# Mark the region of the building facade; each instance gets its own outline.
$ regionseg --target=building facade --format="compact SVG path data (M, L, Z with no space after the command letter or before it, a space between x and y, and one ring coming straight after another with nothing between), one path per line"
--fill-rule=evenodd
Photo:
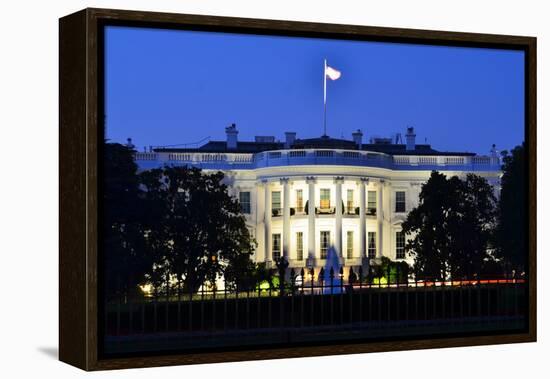
M136 153L136 160L141 171L166 165L184 165L198 167L204 170L223 171L231 194L239 200L250 231L257 242L254 260L271 265L277 258L285 257L292 268L328 266L328 259L343 267L365 266L379 261L381 257L413 263L405 253L405 237L401 230L401 225L410 210L417 205L422 184L428 180L433 169L450 176L464 177L467 173L474 173L487 179L498 194L501 174L499 158L494 147L488 157L462 152L439 152L426 145L416 144L413 128L408 128L404 143L387 138L374 138L364 145L362 131L354 132L351 140L325 137L298 140L295 133L287 132L283 143L270 136L257 136L254 141L238 141L238 132L235 124L226 128L227 141L211 141L199 147L178 149L158 148Z

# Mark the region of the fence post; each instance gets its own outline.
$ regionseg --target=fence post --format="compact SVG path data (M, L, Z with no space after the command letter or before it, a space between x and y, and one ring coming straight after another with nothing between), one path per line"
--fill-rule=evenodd
M363 293L362 289L363 275L363 270L362 266L359 266L358 275L359 273L359 318L360 326L362 326L363 320Z
M205 319L204 304L205 300L204 299L204 288L205 286L204 281L203 284L201 286L201 297L200 301L201 305L201 325L200 329L203 330L204 330L204 317Z
M291 310L289 319L290 323L290 327L294 327L295 323L294 301L295 294L296 295L297 295L297 291L295 289L295 284L296 276L294 268L291 268L290 273L290 283L291 289L290 287L291 299L290 298L291 306Z
M310 315L311 326L315 325L314 324L314 278L314 269L312 266L310 269L311 284L310 282L311 290L310 296L311 300L311 304Z
M166 277L166 289L165 308L165 331L169 331L169 302L170 290L169 275L167 272Z
M224 272L224 312L223 329L224 331L227 330L227 322L228 324L227 315L227 278Z
M320 313L319 311L320 317L320 324L324 326L324 313L325 309L324 302L324 288L325 272L324 268L321 268L319 273L318 276L318 280L320 284L321 289L320 294L321 296L319 297L320 305Z
M355 274L353 270L353 267L350 266L348 278L349 286L349 320L351 324L353 321L353 294L353 284L355 280Z
M343 267L340 267L339 271L340 287L340 323L343 323L343 319L344 309L343 311L344 305L343 301L344 299L344 290L343 292L344 276Z
M300 326L303 327L304 325L304 296L305 276L305 271L303 267L302 267L300 272L301 280L301 293L300 300L301 304L300 321Z

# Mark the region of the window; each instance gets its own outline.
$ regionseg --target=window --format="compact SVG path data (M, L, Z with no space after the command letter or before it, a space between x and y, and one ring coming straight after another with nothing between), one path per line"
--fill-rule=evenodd
M299 190L296 190L296 212L304 212L303 199L303 192L301 189L297 189Z
M376 200L376 191L368 191L367 214L374 215L376 214L377 201Z
M320 189L320 208L322 209L326 209L330 208L330 189Z
M326 259L328 254L328 250L330 243L330 232L328 231L321 231L320 233L321 259Z
M353 236L353 231L348 231L347 234L347 244L346 242L347 248L347 259L352 259L353 257L353 243L354 245Z
M277 216L281 214L281 192L279 191L273 191L272 194L272 212L274 216Z
M354 193L353 189L348 189L347 192L347 202L346 206L347 210L347 213L351 213L349 214L355 213L354 204Z
M278 259L281 257L281 234L273 234L272 237L272 256L273 260Z
M334 153L334 151L318 150L316 152L315 150L315 155L319 157L332 157Z
M371 258L375 258L376 256L376 232L368 232L368 257Z
M250 196L250 192L240 192L239 195L239 200L241 207L242 212L246 214L250 214L251 212Z
M396 259L405 259L405 237L404 233L400 231L401 232L396 232Z
M405 192L403 191L398 191L394 194L396 195L395 198L396 199L395 206L395 212L405 212Z
M304 151L290 151L289 154L290 157L304 157L306 156L306 152Z
M296 242L297 260L301 261L302 259L303 261L303 232L297 232L296 235Z

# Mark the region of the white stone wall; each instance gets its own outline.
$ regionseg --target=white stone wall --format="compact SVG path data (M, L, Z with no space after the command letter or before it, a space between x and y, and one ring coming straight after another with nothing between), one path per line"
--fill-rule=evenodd
M369 191L382 191L383 202L380 207L382 211L382 246L381 255L396 260L396 242L395 233L401 230L401 224L410 210L417 206L422 184L429 178L431 171L397 171L378 169L359 169L355 167L286 167L285 169L277 168L232 172L229 176L232 180L232 193L237 197L239 191L249 191L251 195L251 214L247 216L247 224L255 230L254 235L258 244L255 259L259 262L266 261L265 228L265 195L266 187L270 192L281 191L281 208L284 203L284 190L279 178L289 178L289 201L292 208L296 207L296 190L301 189L304 208L308 198L308 186L304 176L315 176L317 180L315 186L315 206L320 207L320 190L326 188L330 190L330 207L336 206L336 193L334 181L335 176L343 176L342 191L342 200L347 207L347 191L352 188L354 197L354 207L360 207L360 178L368 178L365 194ZM291 266L303 266L307 257L308 245L308 216L297 214L290 217L290 252L289 257ZM352 216L344 214L342 218L342 253L345 264L354 265L360 264L361 252L359 216ZM331 243L334 243L336 230L336 215L317 214L315 220L315 253L318 265L323 265L324 261L320 260L320 231L330 231ZM377 248L379 249L377 216L366 216L366 248L368 248L368 232L377 232ZM284 232L283 215L271 218L271 234L280 233L282 242ZM396 191L405 191L406 213L395 213ZM303 261L296 261L296 234L299 231L303 233ZM353 231L353 260L347 260L347 231ZM493 184L499 186L499 172L480 173ZM463 177L465 172L443 172L449 176L458 175ZM406 261L412 263L411 258L407 256ZM267 180L267 184L262 182ZM379 197L377 192L377 202Z
M361 180L365 180L365 206L368 207L368 191L376 191L377 206L381 217L366 215L365 248L368 252L368 232L376 232L376 243L379 255L395 260L396 256L395 232L401 231L401 224L410 210L417 206L422 184L426 182L431 174L431 170L405 169L398 170L376 167L341 166L333 165L299 165L297 166L280 166L251 169L225 170L225 182L229 187L230 194L238 199L239 192L244 191L250 192L251 212L246 216L247 224L257 243L254 259L258 262L271 261L271 234L280 233L282 248L284 235L283 215L270 218L271 230L267 239L265 229L266 191L271 202L271 191L281 191L281 208L285 202L282 178L288 178L290 208L296 207L296 190L302 189L303 208L309 199L309 187L305 177L315 177L315 207L320 207L320 195L322 187L330 190L330 208L337 205L335 177L343 178L341 193L344 207L347 207L347 191L351 188L354 192L354 207L360 207ZM305 265L308 254L308 246L309 220L307 215L296 214L290 217L289 258L291 266L298 267ZM345 265L360 265L362 255L360 237L360 217L343 214L342 219L341 253ZM315 218L315 257L317 266L324 265L324 261L320 260L320 231L330 231L331 243L335 243L336 223L336 215L317 214ZM494 187L497 194L500 187L500 171L496 170L474 172L486 178ZM406 195L406 213L395 213L395 199L397 191L404 191ZM303 261L296 261L296 234L299 231L303 232ZM347 250L347 233L353 230L353 260L346 260ZM439 170L448 176L464 177L468 171L453 171ZM412 259L407 256L406 261L412 264ZM382 233L379 232L379 220L382 226ZM382 204L378 204L381 190Z

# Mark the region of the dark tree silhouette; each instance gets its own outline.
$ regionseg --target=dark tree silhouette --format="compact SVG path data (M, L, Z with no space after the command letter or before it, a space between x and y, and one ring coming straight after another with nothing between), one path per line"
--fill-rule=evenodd
M263 279L259 266L254 262L253 262L247 254L239 254L229 261L227 266L224 270L224 276L226 288L229 290L247 291L255 290L256 285L260 283Z
M486 274L496 274L495 267L494 247L490 244L494 233L496 218L496 200L493 187L482 177L472 174L468 174L465 180L457 180L453 181L456 186L455 193L457 197L457 208L449 218L449 227L452 238L450 260L451 278L472 278Z
M464 181L455 176L448 179L445 175L434 171L427 182L422 187L418 206L411 211L402 226L404 232L411 236L406 245L406 249L415 259L413 271L417 279L432 279L439 280L475 277L483 272L485 265L495 260L491 257L489 243L494 224L496 200L492 188L484 178L469 173Z
M209 174L197 168L177 167L167 167L148 171L140 174L147 211L148 224L145 232L146 242L151 253L155 258L155 264L148 275L154 286L165 284L169 287L170 279L175 279L178 284L178 289L187 292L195 292L202 285L206 283L214 284L217 276L226 270L233 271L238 268L244 278L250 268L249 261L254 249L254 243L246 226L239 202L228 194L226 185L222 183L224 176L221 172Z
M133 159L133 151L124 145L113 143L104 143L103 206L103 232L105 292L108 298L124 296L135 296L139 294L138 285L144 283L144 274L152 264L152 259L147 256L144 241L141 222L142 218L140 200L139 180L136 174L137 166Z
M523 144L514 148L510 153L503 151L503 175L501 179L501 190L498 211L498 223L495 235L495 241L497 249L497 254L505 263L507 268L514 269L518 274L525 270L527 259L527 231L526 227L527 219L527 198L526 194L527 180L525 166L525 146Z
M390 284L401 283L407 283L410 269L409 265L403 261L398 262L392 261L386 257L382 257L378 264L372 266L368 277L368 282L372 284L379 284L382 280L382 284L385 277L386 283Z

